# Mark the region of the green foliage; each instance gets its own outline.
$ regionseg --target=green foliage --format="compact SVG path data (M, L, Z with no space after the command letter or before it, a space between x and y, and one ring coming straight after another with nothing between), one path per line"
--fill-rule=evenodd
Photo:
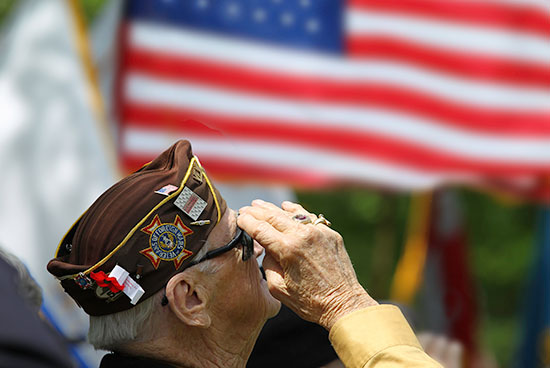
M109 0L79 0L79 4L80 3L86 20L88 24L98 15L102 8L107 2ZM121 0L117 0L115 1L119 1Z
M525 204L513 204L501 202L479 193L464 191L462 195L467 224L473 275L479 290L481 325L480 333L483 345L494 352L501 366L511 366L514 353L517 348L522 329L521 321L524 305L524 293L532 261L537 223L536 206Z
M486 315L480 324L480 336L483 347L488 351L494 352L500 367L511 367L517 347L519 343L520 334L518 334L522 329L518 316L505 316L501 318L491 315L486 311Z
M79 3L82 9L86 22L89 23L98 15L102 8L109 0L78 0ZM0 24L3 24L4 21L14 7L20 0L0 0Z
M17 0L0 0L0 24L2 24L5 18L10 12L15 4L16 4Z
M514 313L520 306L516 303L521 299L524 287L524 280L531 261L537 223L535 207L526 205L513 205L500 203L491 198L471 192L467 192L463 195L468 230L473 267L475 277L484 288L482 291L486 296L487 307L496 318Z

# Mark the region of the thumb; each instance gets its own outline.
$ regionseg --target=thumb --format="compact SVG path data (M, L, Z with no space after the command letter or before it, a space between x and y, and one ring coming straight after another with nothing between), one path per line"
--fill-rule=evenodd
M283 271L281 267L269 253L267 253L263 261L263 269L264 267L267 282L270 293L277 299L281 300L281 298L288 297L288 293L286 290L286 284L285 286Z

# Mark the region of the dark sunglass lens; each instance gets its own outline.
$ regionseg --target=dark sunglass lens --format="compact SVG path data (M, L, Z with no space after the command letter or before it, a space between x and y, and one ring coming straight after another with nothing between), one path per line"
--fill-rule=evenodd
M254 247L253 242L253 240L250 235L243 231L241 238L241 243L243 247L243 253L242 260L245 261L251 258L253 254Z

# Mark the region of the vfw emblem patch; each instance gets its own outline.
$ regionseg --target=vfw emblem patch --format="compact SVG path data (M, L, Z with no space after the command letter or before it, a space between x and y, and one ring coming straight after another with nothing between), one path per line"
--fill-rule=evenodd
M176 270L179 268L183 261L192 255L193 253L185 248L186 241L185 237L193 233L182 221L177 214L173 223L162 223L158 215L155 215L151 223L140 230L149 235L149 247L139 252L148 258L157 270L161 261L173 261Z

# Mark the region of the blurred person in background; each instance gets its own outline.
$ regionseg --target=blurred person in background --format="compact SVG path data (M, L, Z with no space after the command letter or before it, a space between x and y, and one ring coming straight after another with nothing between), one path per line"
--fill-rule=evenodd
M275 316L280 308L280 300L300 316L325 328L336 351L347 367L437 367L441 366L425 354L398 308L386 305L381 307L359 284L340 235L328 227L329 223L324 217L311 214L297 204L283 201L282 207L258 200L236 212L229 208L192 152L189 141L179 141L154 160L107 190L77 221L62 240L54 258L48 264L48 270L59 279L66 292L90 315L89 340L95 347L112 351L102 359L101 367L244 367L262 327L268 318ZM265 250L265 281L255 260Z
M464 347L459 341L448 338L444 335L426 331L424 331L417 334L417 338L428 355L440 363L446 368L460 368L464 366Z
M19 294L30 308L38 314L40 314L40 310L42 306L43 300L42 291L40 287L32 277L27 268L20 259L0 246L0 259L12 267L16 272L14 283Z
M39 315L42 304L42 291L32 277L23 263L15 256L0 247L0 291L2 298L0 306L0 367L51 368L75 367L70 359L67 347L61 336L47 323L41 319Z

